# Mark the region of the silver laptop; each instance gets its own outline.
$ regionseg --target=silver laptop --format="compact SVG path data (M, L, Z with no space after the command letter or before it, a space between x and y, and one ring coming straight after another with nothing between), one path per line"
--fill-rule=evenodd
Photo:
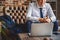
M31 30L31 35L29 36L51 36L53 31L53 23L32 23Z

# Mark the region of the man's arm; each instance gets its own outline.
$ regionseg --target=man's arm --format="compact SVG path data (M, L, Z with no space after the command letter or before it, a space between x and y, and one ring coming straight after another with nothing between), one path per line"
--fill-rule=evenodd
M48 9L47 12L49 17L52 22L56 21L56 16L55 16L51 7L49 3L48 5Z
M27 20L33 20L40 21L38 19L40 18L34 17L32 15L34 4L35 3L30 3L27 11L27 17L26 15Z

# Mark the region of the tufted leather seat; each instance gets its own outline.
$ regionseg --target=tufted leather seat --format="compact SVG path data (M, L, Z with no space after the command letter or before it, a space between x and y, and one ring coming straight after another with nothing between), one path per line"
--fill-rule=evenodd
M10 16L13 20L15 23L19 24L23 23L22 24L26 23L26 14L28 6L26 5L23 5L19 6L6 6L4 10L6 14Z
M21 33L26 33L27 32L26 21L26 16L28 5L22 4L24 5L17 5L19 6L14 5L10 5L6 6L3 7L3 13L4 13L12 18L13 22L17 23L14 25L16 26L13 26L11 30L16 30L12 32L16 33L14 34ZM10 30L9 28L8 30Z

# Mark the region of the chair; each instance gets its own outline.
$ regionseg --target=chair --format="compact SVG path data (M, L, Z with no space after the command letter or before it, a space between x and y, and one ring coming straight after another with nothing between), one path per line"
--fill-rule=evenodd
M13 5L13 6L10 5L10 6L5 6L5 7L3 7L3 13L5 13L7 15L11 17L12 21L16 24L17 24L18 27L15 27L18 28L21 27L23 29L22 31L23 31L23 33L28 31L26 30L26 24L25 23L26 23L26 11L27 11L28 5L18 5L18 6L15 6ZM2 23L3 24L2 26L2 30L4 30L2 31L2 34L5 34L3 35L4 38L6 36L7 40L10 38L9 36L11 35L10 33L12 32L8 29L8 27L6 26L6 23L4 23L4 21ZM6 28L3 27L3 25L4 25ZM1 22L1 21L0 21ZM4 23L4 24L3 23ZM5 25L4 25L5 24ZM22 26L22 27L21 26ZM9 37L9 38L8 37ZM12 39L11 40L12 40Z

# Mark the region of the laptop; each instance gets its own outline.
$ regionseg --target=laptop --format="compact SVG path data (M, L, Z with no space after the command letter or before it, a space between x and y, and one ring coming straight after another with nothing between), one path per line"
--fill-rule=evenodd
M53 31L53 23L32 23L31 28L31 35L29 36L51 36Z

